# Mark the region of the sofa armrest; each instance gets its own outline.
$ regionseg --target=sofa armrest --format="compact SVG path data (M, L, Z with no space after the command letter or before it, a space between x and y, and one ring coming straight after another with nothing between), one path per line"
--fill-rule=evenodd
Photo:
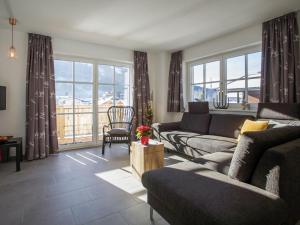
M160 133L165 131L174 130L179 130L180 128L180 122L172 122L168 123L156 123L152 124L153 132L153 136L160 141L161 141L161 138Z
M231 225L264 225L268 224L277 225L284 225L287 219L287 207L285 202L277 196L271 193L251 185L234 180L223 174L209 170L194 163L183 163L175 168L166 168L145 172L142 178L142 182L148 191L148 203L166 219L170 222L176 221L180 224L191 224L206 225L210 224Z
M169 123L156 123L152 124L152 128L158 132L158 133L171 130L180 130L180 122L171 122Z

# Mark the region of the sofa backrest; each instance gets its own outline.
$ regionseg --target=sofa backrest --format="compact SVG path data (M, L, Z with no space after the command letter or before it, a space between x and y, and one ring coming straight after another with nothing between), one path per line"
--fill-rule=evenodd
M251 180L251 184L258 187L266 190L281 197L281 198L285 200L289 208L290 213L289 218L290 219L289 224L295 224L300 218L300 138L293 140L271 148L267 149L264 153L260 159L252 176ZM299 135L300 137L300 130Z
M209 127L210 118L210 114L201 114L185 112L180 123L180 129L184 131L194 132L196 133L203 134L207 134Z
M291 103L293 104L287 103L259 103L258 106L257 115L257 119L265 119L284 120L300 120L300 103Z
M209 112L209 106L208 102L188 102L188 107L189 113L198 114L208 114Z
M252 120L256 119L253 116L249 115L228 114L227 114L211 114L211 119L209 129L209 134L211 135L224 136L224 137L237 138L240 133L241 128L243 124L246 119Z

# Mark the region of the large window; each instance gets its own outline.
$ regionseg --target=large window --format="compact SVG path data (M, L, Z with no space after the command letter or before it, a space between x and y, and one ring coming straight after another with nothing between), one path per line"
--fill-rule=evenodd
M66 60L56 59L54 62L55 67L56 89L57 122L58 136L59 145L69 145L91 143L97 143L102 137L102 125L109 123L106 112L109 107L115 105L131 105L130 69L130 65L124 65L100 64L93 62L84 62L73 60Z
M190 81L191 101L207 101L212 102L220 91L226 93L230 103L259 103L260 81L261 74L260 70L261 64L261 52L253 50L245 50L245 51L227 54L212 58L198 61L191 63L189 67L190 71Z

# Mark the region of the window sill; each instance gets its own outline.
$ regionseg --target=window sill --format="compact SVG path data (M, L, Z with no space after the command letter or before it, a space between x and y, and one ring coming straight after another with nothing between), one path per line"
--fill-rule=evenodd
M228 113L235 113L239 114L237 113L256 115L257 111L256 109L252 109L248 110L250 109L245 110L236 108L220 109L210 108L210 110L209 108L210 112L214 112L219 113L223 112Z

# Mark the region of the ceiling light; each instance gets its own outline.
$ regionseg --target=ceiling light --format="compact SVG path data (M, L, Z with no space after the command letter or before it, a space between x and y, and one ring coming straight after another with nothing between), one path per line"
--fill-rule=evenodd
M9 50L9 58L13 58L12 59L16 58L16 50L14 46L14 38L13 34L14 36L13 30L14 32L14 25L15 27L17 20L16 22L16 18L11 17L10 19L9 17L9 24L11 25L12 31L11 42L11 46Z

